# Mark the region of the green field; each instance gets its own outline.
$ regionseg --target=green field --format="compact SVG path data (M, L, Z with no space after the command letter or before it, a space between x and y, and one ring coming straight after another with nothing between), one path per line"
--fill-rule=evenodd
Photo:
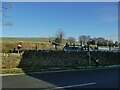
M51 50L55 49L53 44L51 43L49 43L49 39L52 43L53 41L54 43L55 37L47 37L49 38L45 37L47 38L40 37L36 37L22 38L16 38L18 37L13 38L5 37L7 38L3 37L5 38L0 38L1 39L2 39L1 43L0 44L0 48L2 48L2 51L0 52L9 52L9 51L14 49L15 47L17 50L17 44L20 42L22 42L23 48L21 49L27 50L25 49L30 49L35 50L36 45L38 49L41 50L47 50L45 49ZM61 44L62 46L62 48L65 44L66 42L67 44L67 40L65 39L63 39Z
M48 42L50 40L48 39L53 40L55 39L53 37L45 38L40 38L42 37L38 38L35 37L31 38L33 37L29 38L10 38L6 37L8 38L2 38L2 42L5 43L14 42L12 43L21 41L24 42Z
M14 38L5 37L1 39L2 38L0 38L2 41L0 42L5 43L17 43L21 41L27 43L36 43L43 42L48 43L49 41L49 39L52 43L55 39L55 37L45 37L47 38L39 37L35 37L21 38L14 37L16 38ZM64 39L62 40L62 44L64 44L68 42L66 41L68 40Z

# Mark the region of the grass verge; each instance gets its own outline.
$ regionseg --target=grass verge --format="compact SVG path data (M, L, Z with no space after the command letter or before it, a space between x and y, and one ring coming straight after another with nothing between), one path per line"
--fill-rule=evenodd
M10 75L8 74L14 74L12 75L17 74L25 74L39 72L52 72L50 71L54 72L59 71L74 70L82 70L95 69L108 68L120 67L120 65L110 65L108 66L97 66L99 67L94 66L90 66L78 67L72 68L74 67L62 68L45 68L47 69L39 68L28 68L30 69L26 68L22 69L21 68L9 69L4 69L0 70L3 72L0 72L0 74L4 74L2 75L6 74Z

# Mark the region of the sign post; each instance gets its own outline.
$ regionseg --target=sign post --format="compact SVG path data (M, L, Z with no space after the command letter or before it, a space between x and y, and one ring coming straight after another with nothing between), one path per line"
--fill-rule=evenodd
M19 51L22 47L22 44L21 41L18 45L18 53L19 55Z
M86 54L88 54L89 60L88 58L89 66L91 66L91 56L90 51Z

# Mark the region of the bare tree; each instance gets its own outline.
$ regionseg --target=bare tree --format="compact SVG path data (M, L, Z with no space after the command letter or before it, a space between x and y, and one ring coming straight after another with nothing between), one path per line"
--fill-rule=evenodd
M11 16L7 14L6 14L8 10L11 10L12 8L12 4L8 3L4 3L6 4L2 4L0 7L0 13L2 16L2 20L4 22L1 22L2 27L3 26L13 26L13 23L10 21L6 21L4 20L11 17Z
M107 46L108 42L108 40L104 40L106 39L102 37L98 37L97 40L98 41L97 44L99 46Z
M113 48L113 44L114 44L112 40L109 40L109 49L110 51L112 46Z
M65 34L64 33L60 28L56 35L57 37L62 39L63 38Z
M92 38L88 35L89 36L83 35L81 35L81 37L80 35L78 39L81 44L81 47L83 43L84 45Z
M118 41L115 41L115 47L118 47L119 45Z
M73 37L69 37L68 40L71 46L72 43L75 43L76 39Z
M60 44L61 42L62 44L62 40L64 36L64 32L62 31L61 30L60 28L56 35L55 42Z
M64 36L64 32L62 31L61 30L60 28L56 35L56 36L55 40L51 43L56 47L55 48L57 51L57 46L59 46L62 42ZM51 42L49 39L50 44Z

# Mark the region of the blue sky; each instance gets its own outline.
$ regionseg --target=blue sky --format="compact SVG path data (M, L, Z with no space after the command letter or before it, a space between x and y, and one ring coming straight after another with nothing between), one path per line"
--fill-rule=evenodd
M12 17L7 18L3 17L3 21L10 21L14 23L14 25L12 26L4 26L3 29L2 33L2 37L42 37L55 36L55 35L60 28L65 34L65 38L67 38L71 36L77 38L81 35L89 35L92 37L99 37L101 36L106 38L117 39L118 27L118 7L117 3L113 2L75 2L77 3L69 2L55 2L35 2L37 3L31 2L16 2L12 3L11 3L13 7L9 10L8 11L4 11L2 12ZM6 5L6 3L3 3L3 5Z

